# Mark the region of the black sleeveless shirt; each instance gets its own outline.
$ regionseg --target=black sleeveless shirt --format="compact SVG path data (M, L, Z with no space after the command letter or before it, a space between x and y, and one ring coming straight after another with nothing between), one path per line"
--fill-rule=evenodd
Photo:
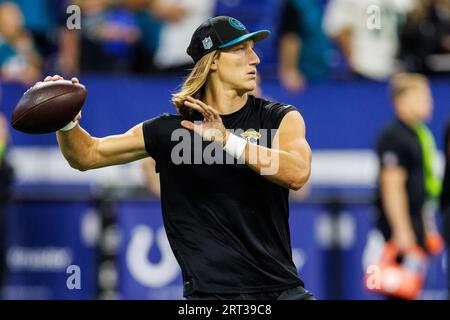
M183 128L180 123L186 117L165 114L144 122L143 129L146 151L156 162L156 170L160 173L162 209L164 224L171 247L182 271L185 297L195 292L218 293L248 293L283 290L304 284L297 275L297 271L292 259L291 244L288 220L289 216L288 196L289 190L271 182L242 163L230 163L221 147L215 148L216 152L206 152L218 144L200 140L199 136ZM247 133L249 143L256 143L271 148L272 139L284 116L291 111L297 111L294 107L249 96L246 104L239 110L231 114L221 116L226 129L238 129ZM223 155L223 161L211 162L211 157L202 156L202 152L215 156ZM193 148L199 138L201 147L192 152L179 146L187 146ZM190 115L188 120L203 120L199 114ZM269 130L266 136L264 129Z

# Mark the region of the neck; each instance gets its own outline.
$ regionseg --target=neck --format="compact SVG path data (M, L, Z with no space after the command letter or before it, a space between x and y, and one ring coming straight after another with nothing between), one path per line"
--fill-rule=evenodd
M248 97L247 92L239 92L234 89L226 88L223 83L216 81L208 81L205 86L205 90L203 98L205 103L211 106L219 112L219 114L224 115L230 114L235 112L242 108L246 104Z
M412 116L407 113L403 113L399 112L400 113L397 113L398 118L409 127L413 129L418 125L421 121Z

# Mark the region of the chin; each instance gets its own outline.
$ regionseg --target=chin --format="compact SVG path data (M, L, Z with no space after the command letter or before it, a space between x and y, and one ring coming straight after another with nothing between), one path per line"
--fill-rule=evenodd
M245 89L249 91L252 91L256 89L257 87L256 82L254 81L252 81L248 83L249 84L245 86Z
M249 93L253 92L256 88L256 86L246 86L236 89L237 92L241 94Z

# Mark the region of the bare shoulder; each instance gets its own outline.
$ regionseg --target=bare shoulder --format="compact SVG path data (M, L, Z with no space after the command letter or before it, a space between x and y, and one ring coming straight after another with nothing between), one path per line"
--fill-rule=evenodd
M300 132L304 135L306 129L305 128L305 122L301 114L298 110L292 110L285 115L281 121L279 128L280 132Z

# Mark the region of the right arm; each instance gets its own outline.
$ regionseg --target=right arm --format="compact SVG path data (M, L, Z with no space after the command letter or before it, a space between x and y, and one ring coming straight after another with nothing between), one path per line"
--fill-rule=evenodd
M60 149L62 153L72 168L82 171L115 165L128 163L148 156L145 147L143 133L142 122L125 133L120 135L109 136L102 138L94 138L86 131L78 125L68 132L57 131L57 138Z
M128 163L148 156L145 146L143 131L143 124L141 123L128 130L125 134L108 136L103 138L95 138L77 124L74 128L68 131L57 131L57 140L62 153L72 168L82 171L115 165ZM43 81L54 81L64 79L58 75L52 77L48 77ZM72 83L78 83L78 79L73 78ZM77 116L76 120L81 119L81 113Z
M380 185L383 207L387 218L392 231L392 239L397 248L403 251L408 249L416 245L416 241L409 213L408 197L406 187L407 174L405 169L399 166L394 167L385 167L381 169L380 176Z

